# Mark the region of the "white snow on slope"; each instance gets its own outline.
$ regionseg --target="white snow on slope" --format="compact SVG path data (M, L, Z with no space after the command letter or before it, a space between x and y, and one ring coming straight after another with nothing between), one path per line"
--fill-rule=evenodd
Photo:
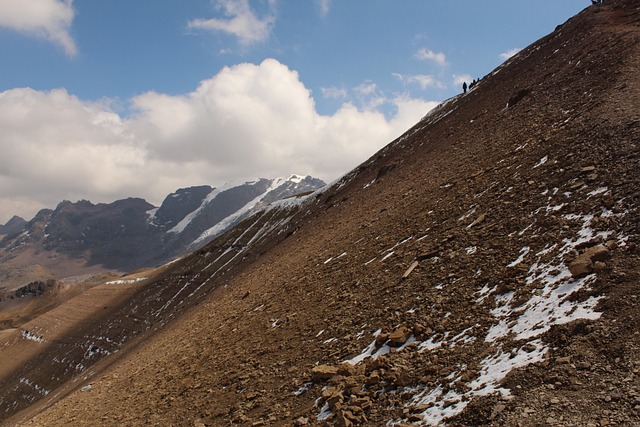
M200 213L207 205L211 202L222 192L232 187L226 184L219 188L214 188L206 197L198 208L186 216L175 226L171 229L166 232L168 233L174 233L178 234L183 232L186 228Z
M269 193L287 182L291 182L295 184L301 183L306 178L300 175L294 174L287 178L280 177L273 180L272 184L263 193L247 203L240 209L205 231L191 244L196 245L208 239L215 237L225 231L231 225L256 206L263 201L264 197ZM239 185L238 182L230 182L219 188L213 190L205 199L198 208L189 214L174 227L167 232L181 234L195 218L220 194ZM283 206L301 203L300 198L291 197L286 199L280 200L272 203L272 205ZM242 184L251 184L257 182L257 179L252 181L243 181Z
M216 236L220 234L236 221L252 209L259 203L261 202L265 195L274 190L286 181L284 178L276 178L266 191L247 203L237 211L210 228L204 231L193 243L194 246L205 240Z
M595 274L574 278L568 270L567 260L582 244L610 239L615 231L595 231L593 227L598 216L602 218L612 214L604 209L598 214L562 214L564 222L576 224L578 229L573 238L566 238L536 251L528 246L522 247L516 259L504 266L510 268L524 264L529 266L525 282L526 288L497 295L498 284L486 283L477 293L476 304L483 305L490 301L495 322L486 333L479 324L460 331L451 330L436 334L421 342L412 337L410 346L405 345L407 351L430 352L437 354L444 349L466 346L483 340L490 349L479 363L479 369L469 381L466 364L457 365L454 371L440 384L404 388L400 391L414 396L405 404L413 414L421 417L422 421L414 421L410 424L425 426L444 426L447 419L461 413L474 398L497 393L508 399L511 391L501 386L501 382L514 370L543 360L550 348L539 338L554 325L560 325L579 319L597 320L602 314L595 309L603 296L575 298L577 291L588 289L596 280ZM375 359L387 355L391 350L386 343L377 345L375 339L358 354L342 363L359 364L370 358ZM387 426L407 424L407 420L403 418L388 421ZM617 235L618 246L625 246L625 236ZM547 216L545 209L533 211L533 215ZM522 235L536 228L529 224L518 236ZM463 387L451 387L457 383L461 384L466 373ZM529 298L522 303L522 296ZM380 329L374 335L381 334Z

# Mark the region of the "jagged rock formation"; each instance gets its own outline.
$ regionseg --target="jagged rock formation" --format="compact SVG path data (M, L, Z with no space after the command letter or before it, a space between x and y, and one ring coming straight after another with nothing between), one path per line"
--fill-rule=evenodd
M0 253L0 264L26 251L50 253L55 262L44 261L53 278L63 278L60 268L66 258L81 261L73 274L85 273L87 269L99 266L104 270L129 271L143 267L153 267L202 246L245 217L275 201L298 194L315 190L325 185L321 180L293 175L287 179L262 179L217 189L207 186L193 187L179 190L169 195L158 209L140 198L130 198L107 204L94 204L85 200L74 203L67 201L60 203L55 210L43 209L28 223L14 218L0 230L10 231L0 242L0 250L4 250L5 254ZM25 256L26 263L37 264L39 260ZM10 270L16 266L0 265L0 270ZM70 269L66 268L64 272L68 275Z
M573 425L640 425L640 343L638 289L640 118L640 7L632 0L611 0L601 6L590 7L546 37L528 47L467 92L442 104L406 133L323 193L276 205L245 220L198 251L143 280L131 279L91 289L113 298L98 321L70 334L49 322L35 321L6 339L0 358L18 345L41 370L18 364L0 371L2 411L12 413L27 407L6 422L27 425L341 425L481 425L504 426ZM84 367L70 373L69 365ZM76 374L77 382L64 383Z
M0 225L0 235L9 235L17 233L23 231L27 221L22 218L18 216L14 216L4 225Z

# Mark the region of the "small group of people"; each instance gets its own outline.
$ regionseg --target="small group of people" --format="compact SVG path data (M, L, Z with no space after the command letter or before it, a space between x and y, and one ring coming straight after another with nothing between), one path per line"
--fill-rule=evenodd
M475 79L468 85L467 86L467 81L463 82L462 89L463 87L463 93L466 93L468 88L470 90L481 80L479 79Z

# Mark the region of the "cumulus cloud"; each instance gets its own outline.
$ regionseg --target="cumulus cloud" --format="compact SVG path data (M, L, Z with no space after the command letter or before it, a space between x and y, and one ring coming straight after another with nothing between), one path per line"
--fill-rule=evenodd
M269 12L263 17L258 17L249 4L249 0L216 0L215 5L216 9L221 11L225 18L200 19L195 19L188 22L188 27L192 29L205 30L216 32L222 32L237 37L240 43L245 46L250 45L264 41L270 36L275 20L275 0L269 0Z
M501 59L504 61L510 58L515 55L522 50L520 49L522 48L514 48L500 54L499 57Z
M101 199L121 194L137 177L137 168L144 164L144 148L136 145L126 129L126 125L119 116L105 109L103 105L84 102L62 90L41 92L30 89L14 89L0 93L0 126L3 130L0 140L0 150L3 154L0 159L0 192L2 196L0 216L9 214L8 210L15 206L51 206L64 198L82 198L87 192Z
M431 87L435 87L442 88L443 84L434 77L430 75L421 74L413 75L406 75L398 73L393 73L393 76L397 78L401 82L405 85L416 85L423 89L427 89Z
M425 48L421 48L415 55L416 58L420 60L426 60L431 61L440 66L444 66L447 65L447 61L445 53L440 52L435 52L431 50Z
M305 173L330 181L349 171L417 122L435 103L407 97L397 97L383 101L395 111L390 117L373 108L363 108L346 101L333 115L318 114L310 91L300 80L298 73L274 59L268 59L259 64L245 63L225 68L212 78L202 81L194 91L179 96L150 92L131 99L133 113L125 118L110 110L107 103L92 103L81 100L62 89L45 92L28 89L15 89L0 93L0 152L0 222L5 222L15 213L31 218L38 207L53 207L63 199L75 200L84 198L96 202L109 202L123 197L140 196L157 205L169 193L181 187L203 184L221 185L227 181L253 177L274 177L297 173ZM363 96L380 98L379 90L373 82L367 82L359 88Z
M15 31L45 39L62 47L67 55L72 56L77 55L77 47L69 32L75 13L72 4L73 0L0 0L0 26Z

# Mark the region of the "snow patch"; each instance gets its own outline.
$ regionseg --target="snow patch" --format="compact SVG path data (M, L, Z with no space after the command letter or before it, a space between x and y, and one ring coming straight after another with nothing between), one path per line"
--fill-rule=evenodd
M26 330L22 330L21 332L21 336L25 339L41 343L45 342L45 340L42 336L34 334L33 332Z
M141 278L129 279L123 279L111 281L104 283L107 285L115 285L132 284L140 282L148 279L148 277L139 277Z

